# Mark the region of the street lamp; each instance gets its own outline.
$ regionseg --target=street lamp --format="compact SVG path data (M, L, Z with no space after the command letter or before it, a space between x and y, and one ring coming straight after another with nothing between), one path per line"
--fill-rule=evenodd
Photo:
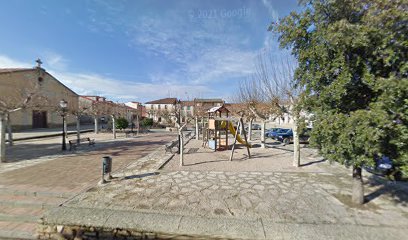
M67 101L63 100L61 100L59 104L61 108L61 115L63 120L62 129L62 149L63 151L66 150L65 130L65 119L67 108Z
M181 102L179 99L177 102L177 110L179 111L175 113L178 114L177 119L177 121L180 129L181 123L180 119L181 117ZM181 132L179 128L178 140L179 144L178 149L178 154L180 154L181 150L181 134L180 136Z

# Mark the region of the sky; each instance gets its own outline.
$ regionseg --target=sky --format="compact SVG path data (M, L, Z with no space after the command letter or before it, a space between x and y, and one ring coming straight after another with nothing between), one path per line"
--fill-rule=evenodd
M255 70L254 64L256 58L261 52L270 51L275 55L286 51L279 48L276 35L266 30L270 23L279 19L298 9L297 0L210 0L206 1L190 0L74 0L40 0L36 1L22 0L0 0L0 27L1 31L0 44L0 68L21 67L34 67L36 58L40 58L43 63L42 67L64 84L80 95L100 95L117 102L137 101L142 102L169 97L176 97L186 101L196 98L222 98L226 100L232 99L238 90L239 82L249 77Z

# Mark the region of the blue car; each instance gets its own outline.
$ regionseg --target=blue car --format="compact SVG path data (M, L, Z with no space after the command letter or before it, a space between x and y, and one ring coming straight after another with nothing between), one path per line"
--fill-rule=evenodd
M265 130L265 136L267 137L271 137L269 136L272 132L276 132L282 128L272 128L270 129Z
M286 133L289 131L291 131L291 129L280 129L274 132L270 132L268 136L268 137L272 138L276 140L278 140L278 136Z
M393 161L389 157L385 156L379 157L378 156L374 158L375 162L375 166L363 166L363 167L366 171L376 175L385 176L390 177L388 176L393 176L395 180L401 180L402 178L402 174L395 165Z
M280 141L286 144L289 144L291 140L292 138L293 140L293 133L292 129L288 129L287 131L279 133L277 133L276 140Z
M277 136L279 141L285 144L290 144L293 140L293 133L292 128L291 130ZM311 128L307 128L300 132L299 137L299 141L302 143L309 143L310 135Z

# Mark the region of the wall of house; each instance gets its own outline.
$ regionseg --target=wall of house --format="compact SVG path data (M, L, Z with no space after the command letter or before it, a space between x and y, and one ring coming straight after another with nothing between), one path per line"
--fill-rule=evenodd
M62 125L62 118L59 112L59 102L63 99L68 102L68 108L71 110L78 110L78 95L71 91L43 70L39 69L32 69L34 70L20 71L0 74L0 94L10 102L23 101L30 92L37 91L44 96L46 100L42 99L40 108L30 108L14 112L10 114L10 117L13 129L25 129L32 128L33 118L33 110L46 111L47 127L56 127ZM75 125L76 120L75 116L68 114L67 118L66 118L69 125ZM37 83L39 83L39 87L35 88Z
M167 112L172 113L175 111L176 107L176 105L172 104L146 104L146 111L148 115L148 117L153 119L153 121L158 122L159 122L160 119L160 122L166 123L165 122L162 116L163 115L162 112L165 111L169 111Z

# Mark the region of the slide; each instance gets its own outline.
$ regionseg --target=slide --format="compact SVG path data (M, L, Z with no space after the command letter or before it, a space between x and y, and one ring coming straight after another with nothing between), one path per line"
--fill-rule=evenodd
M238 133L237 138L237 140L238 142L251 148L251 145L244 141ZM231 135L235 136L236 132L234 128L232 123L230 121L229 123L229 127L228 125L229 131L233 134ZM222 123L222 127L224 127L226 123L224 120Z

